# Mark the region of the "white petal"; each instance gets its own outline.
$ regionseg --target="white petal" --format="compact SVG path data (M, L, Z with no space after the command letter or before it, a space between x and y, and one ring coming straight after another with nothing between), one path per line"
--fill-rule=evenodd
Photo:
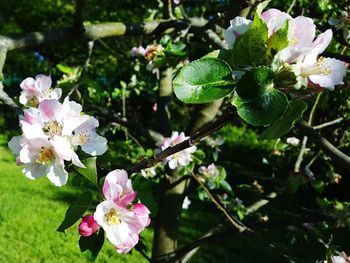
M44 94L50 89L52 82L51 77L49 76L43 75L41 74L36 76L35 83L39 90Z
M32 125L24 121L20 121L21 127L22 127L23 135L25 138L31 140L31 139L40 138L47 138L47 137L43 131L41 126L40 125L35 123L35 124Z
M343 79L345 75L346 71L345 65L342 61L331 58L325 58L325 62L330 68L330 74L324 75L311 75L309 78L312 82L321 86L322 87L327 88L331 90L333 90L335 85L343 84Z
M9 147L13 154L18 155L20 152L22 148L21 143L20 145L20 140L24 137L20 136L14 136L8 143L8 147Z
M57 186L59 187L64 185L66 184L68 179L68 175L67 171L65 171L64 167L61 165L56 164L52 164L49 168L47 175L48 179Z
M89 139L87 143L83 145L81 145L82 150L86 153L87 153L93 156L100 155L101 155L106 152L106 151L108 147L106 138L101 136L97 136L97 137L93 139Z
M30 179L33 180L39 177L44 176L47 174L47 166L36 163L30 163L29 165L28 163L22 171L25 176Z
M241 17L237 17L230 21L230 27L225 30L224 33L225 38L228 45L229 49L232 49L235 42L236 38L247 31L251 26L252 21L245 19L247 18Z
M171 159L168 163L170 169L175 169L178 165L178 161L175 159Z

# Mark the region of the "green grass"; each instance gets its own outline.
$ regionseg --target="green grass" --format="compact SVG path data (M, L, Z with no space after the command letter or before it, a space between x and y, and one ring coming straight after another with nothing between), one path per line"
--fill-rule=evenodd
M14 156L5 148L0 146L0 248L0 262L24 262L28 263L33 262L88 262L87 258L79 252L78 239L77 224L72 227L64 234L56 231L63 218L70 201L75 199L80 191L68 185L64 187L58 188L51 184L46 178L42 178L32 181L26 178L21 172L21 168L16 166ZM132 255L119 255L114 249L110 243L106 240L105 244L96 262L139 262L137 263L148 262L135 250ZM143 234L146 238L146 244L149 245L151 239L152 231L147 229Z

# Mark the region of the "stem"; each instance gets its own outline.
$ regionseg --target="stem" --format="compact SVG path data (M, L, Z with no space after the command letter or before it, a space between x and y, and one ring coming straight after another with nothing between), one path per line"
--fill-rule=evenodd
M240 222L236 222L236 219L233 218L221 204L217 201L206 187L200 180L197 175L194 174L196 173L192 173L192 176L199 184L207 194L211 200L217 207L219 210L223 212L226 217L235 228L238 229L239 232L242 232L247 230L251 231L251 229L250 229L245 226Z

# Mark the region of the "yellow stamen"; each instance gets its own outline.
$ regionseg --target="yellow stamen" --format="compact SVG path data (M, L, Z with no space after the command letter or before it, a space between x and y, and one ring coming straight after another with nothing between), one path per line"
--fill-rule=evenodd
M303 67L302 68L300 73L301 73L300 75L305 78L310 76L313 75L329 75L331 72L330 66L326 63L326 59L324 57L320 57L316 63L312 65Z
M117 225L121 223L121 220L120 220L118 215L115 209L111 208L113 209L110 209L108 213L105 214L105 218L108 224L111 225Z
M56 121L51 121L53 122L49 122L45 123L43 130L48 136L53 137L55 135L59 135L59 137L62 133L62 128L60 124Z
M46 149L42 149L38 155L36 162L43 165L47 164L53 160L54 158L54 154L52 150L47 148Z

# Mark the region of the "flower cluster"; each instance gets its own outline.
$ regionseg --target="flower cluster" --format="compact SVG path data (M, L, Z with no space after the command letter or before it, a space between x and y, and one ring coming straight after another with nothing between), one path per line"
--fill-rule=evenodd
M169 166L169 168L174 169L178 166L186 166L192 161L192 157L191 155L197 150L196 146L192 146L182 151L176 153L167 157L166 160ZM165 150L167 148L171 146L174 146L188 139L183 132L180 133L176 131L172 132L172 133L171 137L166 138L165 137L163 141L156 144L161 150Z
M116 248L118 252L122 254L127 253L138 243L140 234L150 222L149 216L150 212L146 206L140 203L133 203L136 197L137 193L133 191L131 183L125 170L114 170L107 175L102 189L105 200L98 205L94 214L91 214L83 218L79 226L79 231L82 236L89 236L98 230L101 226L105 232L108 239Z
M202 177L201 178L205 181L211 181L218 177L220 172L219 171L217 167L216 167L214 163L213 163L207 166L203 166L199 167L198 172Z
M268 27L268 37L271 38L282 26L287 20L288 24L288 46L283 49L275 55L274 64L278 65L275 69L277 72L288 67L294 73L297 81L296 89L302 86L321 87L333 90L335 85L342 84L345 73L345 64L338 60L319 56L327 47L330 43L332 39L332 30L327 30L316 38L316 26L311 18L300 16L293 18L288 14L276 9L270 9L262 13L260 17ZM237 38L251 28L252 22L242 17L237 17L231 21L231 25L225 32L225 37L229 47L232 49Z
M65 169L65 161L70 161L75 165L81 167L85 167L80 160L76 152L79 147L86 153L94 156L103 154L107 149L107 140L103 137L98 135L95 130L99 125L98 120L93 117L86 115L82 115L82 109L81 105L66 98L62 104L58 100L62 93L60 89L55 89L51 90L51 79L49 76L39 75L36 79L28 78L21 83L22 90L20 101L24 104L29 107L24 110L23 116L20 116L20 124L23 134L19 136L15 136L9 141L8 146L17 157L17 165L25 165L22 171L27 178L34 179L47 175L48 179L57 186L65 185L68 179L68 173Z

